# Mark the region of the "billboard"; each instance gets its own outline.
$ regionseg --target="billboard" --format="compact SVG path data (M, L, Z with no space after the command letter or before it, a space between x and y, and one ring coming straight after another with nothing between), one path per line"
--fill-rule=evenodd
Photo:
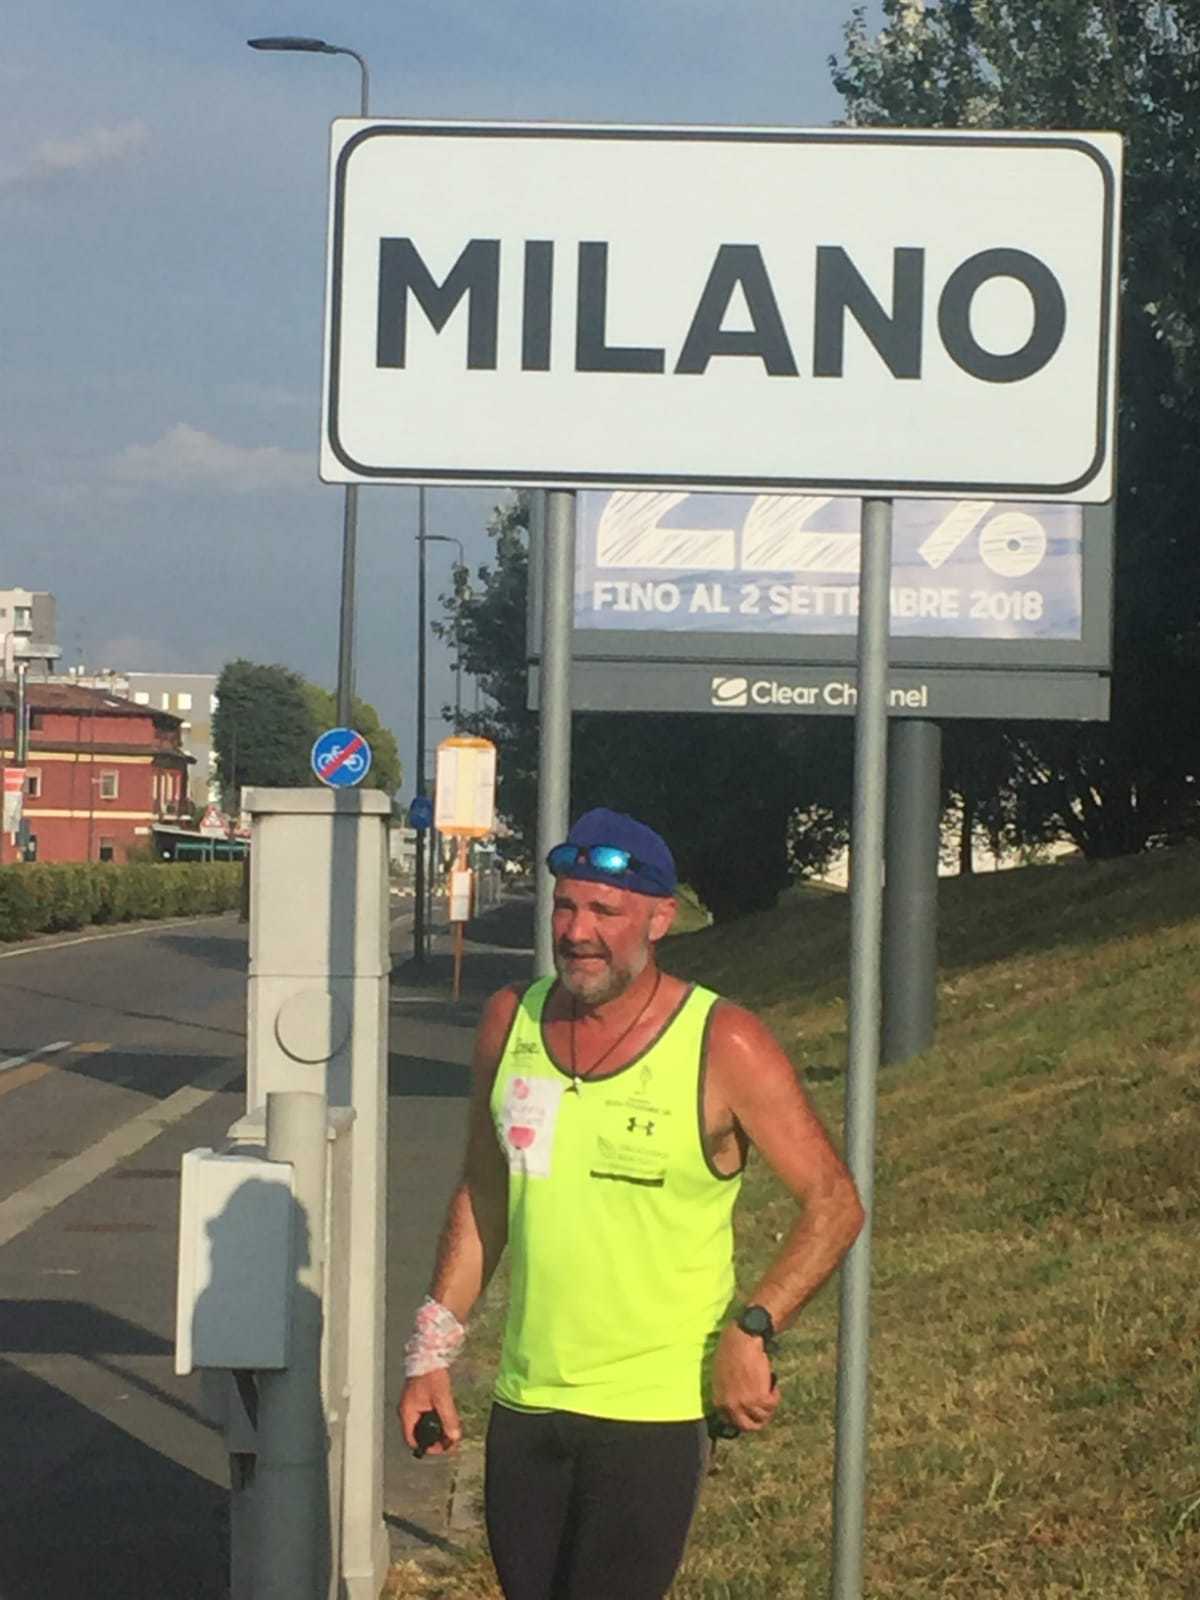
M850 714L855 710L860 502L844 497L588 491L577 495L572 696L575 709ZM1106 719L1111 658L1111 508L973 499L896 501L891 591L890 710L894 715L1085 720ZM536 526L531 541L531 599L528 642L533 702L540 640L540 537Z
M854 636L857 624L860 500L825 496L735 496L662 493L581 494L578 498L575 624L582 629L748 634L761 637ZM1071 504L909 500L894 504L891 626L892 638L1025 639L1080 640L1082 632L1082 508Z

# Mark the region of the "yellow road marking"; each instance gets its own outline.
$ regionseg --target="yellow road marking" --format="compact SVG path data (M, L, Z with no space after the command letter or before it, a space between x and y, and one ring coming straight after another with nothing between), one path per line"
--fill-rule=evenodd
M35 1081L55 1070L55 1066L49 1063L33 1061L11 1070L0 1079L0 1097L20 1087Z
M57 1060L50 1062L34 1058L14 1064L0 1075L0 1097L15 1089L37 1081L53 1071L59 1070L77 1056L92 1056L109 1051L112 1047L109 1042L91 1041L72 1045L57 1054Z

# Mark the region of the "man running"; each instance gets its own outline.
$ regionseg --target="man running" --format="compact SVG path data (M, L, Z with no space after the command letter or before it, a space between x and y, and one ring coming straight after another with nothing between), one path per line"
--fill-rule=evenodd
M407 1348L407 1380L398 1411L410 1445L421 1413L437 1412L449 1450L462 1438L448 1374L470 1312L507 1246L511 1276L507 1321L487 1440L485 1504L489 1542L504 1593L511 1600L662 1600L681 1559L707 1459L707 1417L750 1433L765 1428L780 1401L771 1374L770 1343L832 1273L863 1224L855 1187L777 1042L751 1013L661 971L654 956L675 915L676 871L668 846L649 826L605 808L585 813L547 859L556 882L552 923L556 978L501 990L488 1002L476 1040L473 1097L463 1178L450 1204L431 1288ZM801 1205L800 1215L744 1306L736 1303L731 1216L751 1143Z

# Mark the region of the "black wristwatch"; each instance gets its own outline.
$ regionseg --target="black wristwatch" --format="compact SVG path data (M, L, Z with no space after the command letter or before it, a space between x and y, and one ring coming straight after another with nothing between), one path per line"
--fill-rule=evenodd
M776 1337L776 1331L771 1314L761 1305L753 1304L746 1307L737 1318L736 1326L748 1335L760 1337L766 1349L771 1349Z

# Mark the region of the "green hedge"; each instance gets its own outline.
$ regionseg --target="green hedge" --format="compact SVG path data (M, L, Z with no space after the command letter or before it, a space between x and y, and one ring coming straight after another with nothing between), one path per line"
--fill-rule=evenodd
M17 940L41 933L68 931L95 924L206 914L237 908L240 903L243 867L235 863L23 864L0 867L0 942Z

